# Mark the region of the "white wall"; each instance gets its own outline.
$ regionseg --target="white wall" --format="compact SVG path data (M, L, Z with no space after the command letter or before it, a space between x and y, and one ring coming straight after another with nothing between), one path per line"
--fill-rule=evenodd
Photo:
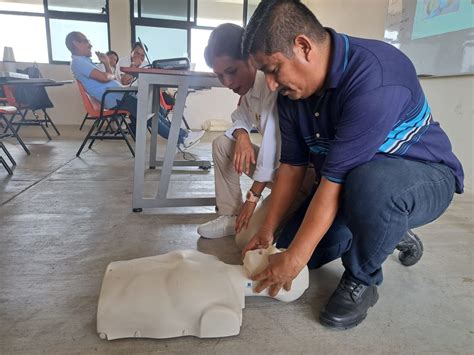
M463 77L435 78L421 79L421 83L432 109L433 115L450 137L454 151L463 164L466 176L465 183L467 188L474 189L474 184L473 180L474 154L473 140L474 132L473 120L474 106L474 76L465 76ZM353 36L378 39L383 39L385 15L387 10L388 0L309 0L305 2L324 26L332 27L338 31Z

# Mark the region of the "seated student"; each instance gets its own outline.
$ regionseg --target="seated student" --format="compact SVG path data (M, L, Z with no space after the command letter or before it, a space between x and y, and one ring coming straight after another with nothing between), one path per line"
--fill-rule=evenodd
M118 54L114 51L110 51L106 52L107 57L109 58L110 66L112 70L112 74L114 74L114 80L121 82L121 77L120 72L117 67L117 65L119 58ZM98 66L101 70L105 72L106 70L104 64L100 63Z
M215 183L217 211L219 216L215 219L199 226L197 232L204 238L217 238L237 233L236 240L238 246L243 247L258 229L266 213L267 198L260 209L255 210L264 188L269 186L273 180L274 174L279 165L280 147L280 135L276 102L277 93L269 91L263 73L257 71L252 63L243 59L241 53L241 42L244 29L238 25L227 23L219 26L211 33L205 52L205 59L223 85L241 96L238 107L232 114L233 125L227 132L213 141L212 150L215 172ZM309 170L307 180L298 193L293 210L299 205L310 192L315 178ZM245 200L243 204L239 175L243 172L254 180ZM259 147L251 143L249 132L255 126L263 138Z
M84 34L77 32L71 32L66 37L65 44L72 54L71 67L72 71L76 80L80 81L89 95L100 101L107 88L122 86L114 77L110 64L109 58L104 53L96 52L100 62L104 65L105 71L101 71L91 60L92 53L91 50L92 46ZM130 113L131 127L134 133L136 128L137 98L133 95L125 95L122 93L111 93L106 96L105 101L105 108L111 109L117 106ZM199 142L205 131L189 132L181 128L178 140L178 146L182 149L187 149ZM167 140L169 133L170 123L160 112L158 113L159 121L158 133Z
M121 79L122 85L131 85L134 81L134 77L130 75L120 71L120 67L124 67L141 68L147 66L149 63L145 59L145 50L140 42L135 42L132 47L132 50L129 56L124 57L120 58L117 65Z

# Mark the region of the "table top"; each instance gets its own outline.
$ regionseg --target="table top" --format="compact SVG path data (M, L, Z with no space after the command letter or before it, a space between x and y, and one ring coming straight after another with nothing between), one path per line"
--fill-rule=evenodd
M0 82L4 84L13 85L17 86L20 85L29 85L52 86L62 86L66 84L70 84L74 82L73 80L59 80L57 81L52 79L42 78L17 79L13 79L6 77L0 77Z
M201 72L186 70L171 70L167 69L147 68L141 68L121 67L120 70L125 73L132 75L137 75L142 73L145 74L162 74L173 75L186 76L203 77L207 77L214 78L217 76L211 72Z

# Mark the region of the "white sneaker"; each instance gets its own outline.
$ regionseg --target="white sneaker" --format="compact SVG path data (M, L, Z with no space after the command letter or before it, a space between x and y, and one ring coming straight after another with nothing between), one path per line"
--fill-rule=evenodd
M183 150L186 150L197 144L205 133L205 131L203 130L199 130L201 131L191 132L188 134L180 148Z
M230 235L235 235L235 228L236 216L222 215L215 219L206 223L200 225L197 230L198 234L205 238L213 239L222 237Z

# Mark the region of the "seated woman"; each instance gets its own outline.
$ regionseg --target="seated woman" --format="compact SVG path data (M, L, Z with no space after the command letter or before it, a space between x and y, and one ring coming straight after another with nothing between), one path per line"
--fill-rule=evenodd
M96 100L101 101L103 95L108 88L117 87L121 87L120 82L116 80L112 71L108 56L104 53L96 52L99 61L104 65L105 71L100 70L91 60L92 53L91 51L92 45L85 35L79 32L71 32L66 37L66 45L72 54L71 69L74 75L75 79L81 82L88 94L95 98ZM130 113L131 127L134 133L136 129L137 97L134 95L119 93L111 93L106 96L105 101L105 108L112 109L118 107ZM205 131L190 132L180 128L178 143L178 147L183 150L187 149L199 142ZM159 127L159 135L166 139L169 137L170 122L158 111Z

